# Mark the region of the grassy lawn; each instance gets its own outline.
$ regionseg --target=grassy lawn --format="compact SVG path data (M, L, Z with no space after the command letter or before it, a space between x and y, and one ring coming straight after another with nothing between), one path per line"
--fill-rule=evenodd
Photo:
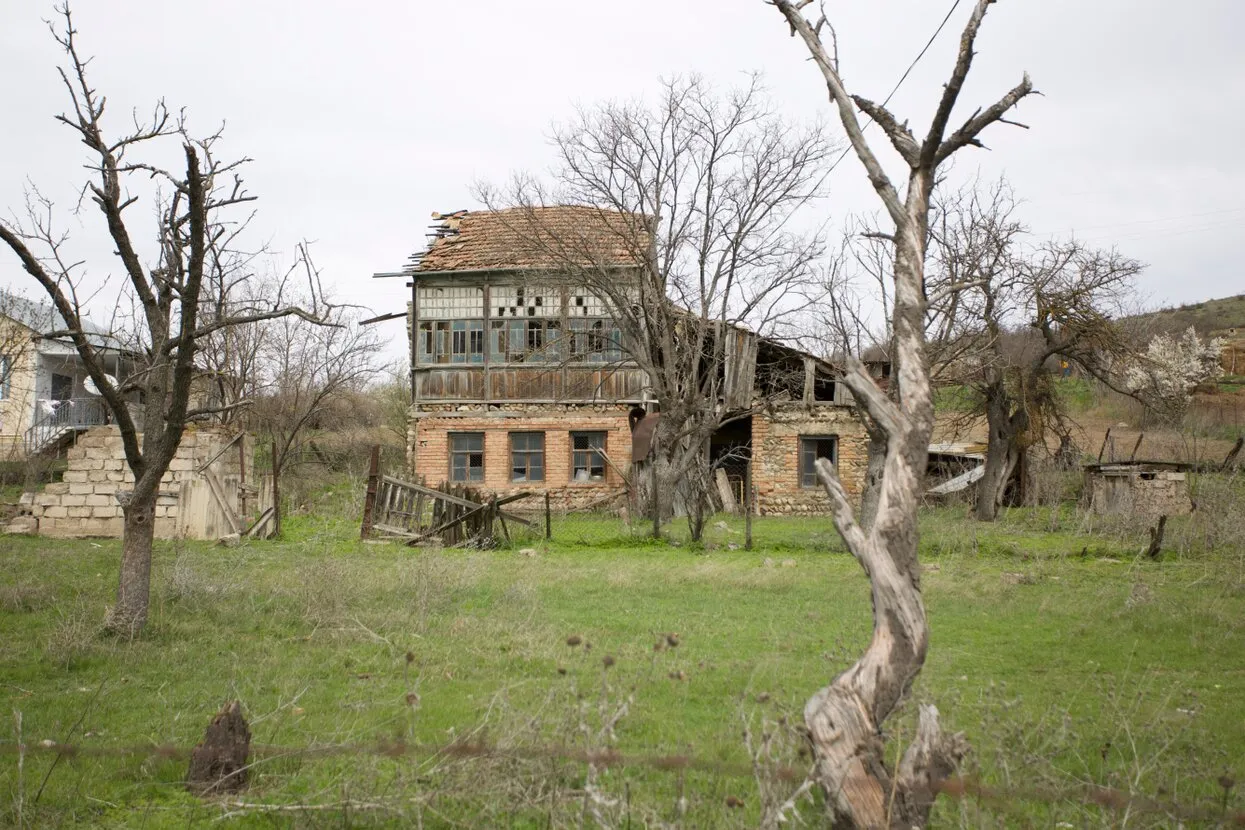
M7 724L0 741L0 823L24 824L165 827L235 823L246 826L533 826L626 825L757 826L764 808L786 799L808 768L796 729L807 696L852 661L870 634L868 585L823 518L758 520L756 551L744 552L737 522L715 524L703 549L630 539L610 519L556 528L559 538L526 551L436 551L358 542L354 524L306 516L288 520L286 540L228 549L200 544L159 544L149 628L132 643L103 639L94 632L115 588L119 543L0 537L0 689ZM1163 813L1119 813L1084 805L1080 787L1096 783L1214 812L1226 801L1218 776L1245 777L1245 550L1228 547L1213 555L1138 562L1139 542L1124 533L1088 535L1071 513L1012 511L999 526L977 526L957 507L925 515L922 547L933 646L913 698L938 703L946 725L965 732L974 749L967 772L992 786L1029 792L1000 801L940 800L941 826L1176 826ZM242 700L259 750L245 801L250 805L354 805L334 810L266 812L193 797L182 788L186 759L148 746L191 747L224 700ZM543 750L552 745L590 751L614 748L629 760L589 775L587 765ZM501 756L431 750L453 741L512 750ZM899 750L912 731L911 705L888 735ZM28 751L19 770L14 731L18 711ZM71 757L37 748L46 739L80 747ZM819 804L804 798L798 810L816 826ZM1226 795L1234 809L1245 809L1239 786ZM290 754L289 747L322 747L321 754ZM693 758L687 767L654 756Z

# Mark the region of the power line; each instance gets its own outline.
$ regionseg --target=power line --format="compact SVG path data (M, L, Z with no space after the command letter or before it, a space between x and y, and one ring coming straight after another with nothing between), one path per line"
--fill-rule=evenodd
M1083 226L1073 229L1077 231L1096 230L1106 230L1161 223L1177 222L1195 218L1245 212L1245 207L1237 207L1211 211L1156 218L1089 226ZM1045 235L1053 235L1060 232L1049 232Z
M954 0L951 7L927 42L907 68L882 103L881 107L886 107L920 61L932 46L963 0ZM835 170L852 149L849 144L831 166L827 172L827 177ZM866 121L861 129L862 135L874 122L872 117L867 117Z

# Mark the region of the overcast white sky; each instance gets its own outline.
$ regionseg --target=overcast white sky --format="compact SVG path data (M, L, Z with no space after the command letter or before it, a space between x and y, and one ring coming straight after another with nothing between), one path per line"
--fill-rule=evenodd
M473 181L501 181L517 170L543 171L551 163L547 127L580 103L650 94L660 76L696 72L725 87L749 71L763 71L778 107L799 119L830 118L824 85L776 11L761 0L703 2L567 0L359 0L353 3L221 0L209 4L146 0L80 0L75 10L82 51L95 56L91 74L117 124L162 96L205 130L225 119L229 149L254 158L246 177L260 209L255 228L278 249L289 251L304 237L337 294L381 312L401 310L407 294L400 280L371 280L372 272L396 269L423 244L430 211L476 207L469 194ZM958 116L992 101L1029 71L1044 97L1026 100L1016 116L1032 130L995 126L984 137L991 151L962 151L952 178L1006 173L1026 203L1022 215L1038 233L1076 233L1149 263L1141 288L1152 303L1188 302L1245 291L1241 266L1245 156L1240 151L1245 130L1245 7L1237 0L1193 0L1177 6L1157 0L1000 0L989 14ZM55 68L60 56L43 22L54 10L46 0L0 0L0 77L5 78L5 101L0 120L0 210L18 209L27 177L69 209L85 151L52 116L65 108ZM848 88L879 101L885 96L952 6L953 0L828 0ZM961 0L954 18L892 102L892 110L915 125L926 124L973 0ZM834 226L851 213L876 210L876 201L853 157L834 172L831 199L818 207ZM118 270L94 231L97 215L68 218L96 275ZM0 251L0 285L37 289L7 250ZM392 322L393 355L403 354L401 322Z

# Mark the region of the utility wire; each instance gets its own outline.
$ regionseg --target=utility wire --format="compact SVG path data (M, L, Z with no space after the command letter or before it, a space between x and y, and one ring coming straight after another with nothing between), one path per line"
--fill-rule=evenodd
M939 36L963 0L954 0L951 7L925 45L909 65L882 103L881 107L886 107ZM853 148L849 144L834 162L826 173L827 178L833 172ZM861 130L863 134L874 122L869 116Z

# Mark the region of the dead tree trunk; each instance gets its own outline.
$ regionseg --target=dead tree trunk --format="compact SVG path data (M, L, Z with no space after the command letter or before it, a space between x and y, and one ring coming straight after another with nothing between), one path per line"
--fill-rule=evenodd
M860 525L866 531L871 530L876 517L879 504L887 450L887 436L883 430L866 418L868 437L866 474L861 496Z
M858 360L849 360L844 382L888 439L876 517L868 532L857 524L851 502L832 465L819 459L817 473L832 503L834 524L870 580L873 604L873 637L860 659L807 702L804 715L816 757L816 772L835 828L923 828L943 779L955 770L966 749L962 736L942 734L935 706L922 707L917 734L894 770L888 764L881 734L884 721L903 703L925 660L929 631L920 590L917 516L934 417L925 335L927 301L924 274L930 198L939 165L964 145L981 146L977 136L1033 90L1027 77L994 105L977 111L959 128L946 137L948 122L973 60L975 37L992 0L978 0L962 35L957 60L926 137L921 141L885 107L845 91L836 62L820 39L825 19L812 23L801 12L813 0L767 0L782 13L794 34L799 34L821 72L848 138L894 225L894 297L892 315L898 404L877 387ZM909 169L906 192L901 197L865 139L856 112L858 107L880 126Z

